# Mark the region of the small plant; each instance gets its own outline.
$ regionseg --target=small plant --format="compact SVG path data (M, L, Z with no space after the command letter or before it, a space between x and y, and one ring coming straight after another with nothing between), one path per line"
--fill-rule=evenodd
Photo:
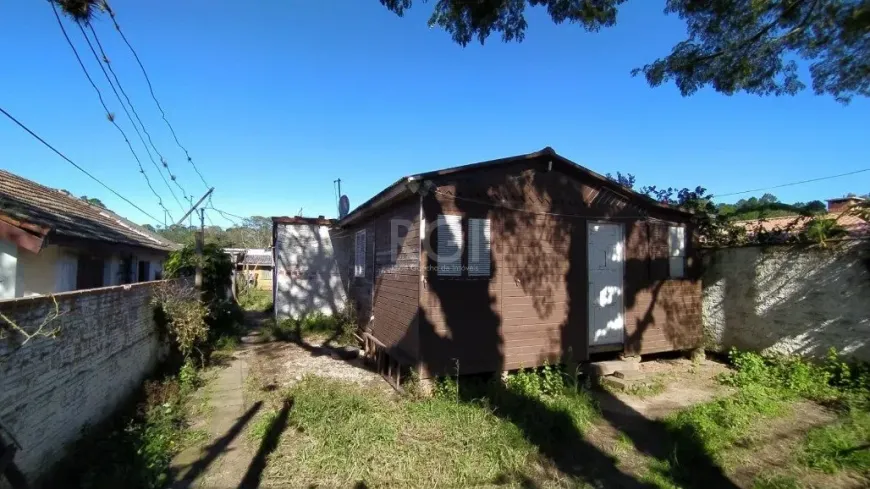
M553 396L564 393L567 387L566 376L561 367L551 365L546 361L544 366L538 369L521 369L514 373L508 375L505 380L505 384L507 388L516 392L532 397L549 396Z

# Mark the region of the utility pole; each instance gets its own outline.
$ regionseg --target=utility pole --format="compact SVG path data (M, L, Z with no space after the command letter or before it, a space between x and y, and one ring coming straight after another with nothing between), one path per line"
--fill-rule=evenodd
M195 277L195 285L198 289L202 289L202 265L204 233L204 209L200 209L200 229L196 236L196 251L197 259ZM192 215L199 206L214 190L213 186L195 204L193 204L186 214L179 219L178 224L182 224L185 218ZM192 224L192 216L191 218L191 226Z
M196 252L199 259L197 263L195 274L195 288L202 290L203 277L201 261L202 261L204 240L204 230L205 208L200 208L200 229L196 237Z
M334 181L334 184L337 184L337 200L336 204L340 214L340 198L342 194L341 193L341 179L339 178Z

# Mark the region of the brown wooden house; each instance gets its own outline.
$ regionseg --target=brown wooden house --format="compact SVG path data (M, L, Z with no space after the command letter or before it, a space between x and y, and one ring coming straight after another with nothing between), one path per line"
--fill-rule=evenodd
M694 348L701 345L701 286L692 248L690 214L655 202L546 149L535 153L479 163L402 178L340 220L331 236L341 268L347 275L348 299L355 305L368 348L387 354L392 362L417 369L423 378L438 374L495 371L538 366L546 362L583 361L596 352L617 351L632 355Z

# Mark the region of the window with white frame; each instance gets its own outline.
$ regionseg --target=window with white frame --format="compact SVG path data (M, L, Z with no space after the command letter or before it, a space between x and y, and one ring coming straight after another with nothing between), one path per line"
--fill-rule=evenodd
M365 273L366 237L366 230L360 230L355 234L354 277L363 277Z
M461 260L462 250L462 217L458 215L439 215L437 219L437 272L438 276L458 277L462 274Z
M685 227L681 226L670 226L668 235L669 251L669 276L673 278L681 278L685 277L685 262L686 244Z
M491 260L490 256L491 242L491 227L489 219L477 219L473 218L469 220L469 226L468 267L468 273L469 277L489 277L491 273Z

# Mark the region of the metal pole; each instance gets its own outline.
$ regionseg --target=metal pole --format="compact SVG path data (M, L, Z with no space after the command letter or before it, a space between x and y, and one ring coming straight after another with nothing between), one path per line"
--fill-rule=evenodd
M204 235L204 221L205 217L204 213L205 209L200 209L200 228L199 232L195 234L195 240L197 260L195 275L195 286L199 289L201 289L203 280L202 273L203 247ZM183 216L179 219L178 224L181 225L186 217L191 216L191 227L192 225L192 215L197 208L214 190L213 186L204 194L196 204L192 204L191 209ZM190 199L192 202L192 195Z
M200 209L200 229L196 235L196 251L197 259L195 273L195 287L201 290L203 283L203 272L202 265L203 257L204 229L205 209Z

